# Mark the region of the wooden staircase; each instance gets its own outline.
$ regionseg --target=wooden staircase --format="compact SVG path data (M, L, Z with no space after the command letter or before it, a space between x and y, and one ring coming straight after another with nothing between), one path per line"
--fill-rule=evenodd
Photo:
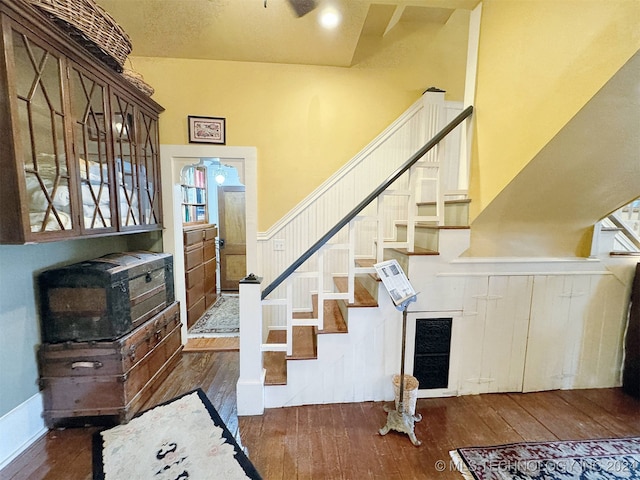
M348 303L344 300L328 300L324 302L324 328L320 330L314 326L293 326L293 353L288 357L285 352L263 352L263 362L266 372L265 385L285 385L287 380L287 361L317 359L317 336L331 334L348 334L348 308L371 307L377 307L377 301L357 278L355 284L355 303ZM270 330L266 343L270 344L286 343L286 330ZM294 318L317 318L317 311L318 307L317 294L313 294L312 298L313 312L294 312ZM347 288L346 277L335 277L334 282L337 291L345 292Z
M324 300L324 328L320 330L314 326L293 326L293 350L291 356L282 351L263 351L263 365L266 371L265 385L287 385L287 362L318 359L318 335L349 334L348 321L350 309L378 307L378 295L380 280L375 273L357 275L355 279L355 290L353 303L343 300ZM468 230L468 207L470 199L445 201L445 222L451 223L440 226L425 222L416 225L415 247L412 252L405 248L384 248L384 260L396 258L406 272L409 264L408 258L412 256L439 256L439 238L441 230ZM309 319L318 318L318 294L313 294L311 298L312 312L294 312L294 319ZM269 331L266 344L283 344L287 341L285 329L274 329ZM346 276L333 277L334 292L348 292L348 280ZM429 215L435 207L435 202L418 204L419 215ZM406 239L406 222L396 222L396 235L399 240ZM376 259L356 259L357 267L372 267L376 263Z

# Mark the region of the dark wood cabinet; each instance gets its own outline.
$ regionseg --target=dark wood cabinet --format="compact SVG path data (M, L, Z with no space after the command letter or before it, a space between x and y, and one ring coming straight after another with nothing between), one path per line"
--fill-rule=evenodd
M217 226L210 224L189 227L185 227L183 233L184 247L187 323L188 328L192 327L206 310L214 304L217 298L216 269L217 271L215 240L217 233Z
M162 222L158 122L162 107L128 81L119 73L99 61L41 12L26 2L0 0L0 23L3 52L0 62L0 162L2 174L0 225L0 242L17 244L160 229Z

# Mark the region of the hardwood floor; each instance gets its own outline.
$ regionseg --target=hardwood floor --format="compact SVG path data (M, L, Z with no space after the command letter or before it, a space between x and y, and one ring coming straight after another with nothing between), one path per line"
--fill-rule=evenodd
M235 336L236 337L225 337L203 338L189 338L184 348L183 352L195 352L218 351L239 351L239 337Z
M394 479L398 480L437 479L463 479L459 473L450 468L449 451L458 447L528 441L640 436L640 401L624 394L620 389L557 391L523 394L494 394L418 400L417 411L423 415L423 420L415 425L415 432L422 445L414 447L406 435L395 432L382 436L377 431L387 422L382 402L304 406L266 410L263 416L237 417L235 386L238 376L239 353L234 350L202 353L184 353L180 362L144 408L148 408L198 387L204 390L231 431L247 450L250 458L265 480L317 479L326 480ZM40 479L89 480L91 476L91 436L98 428L90 427L51 431L0 472L0 479ZM436 461L445 461L445 471L436 470Z

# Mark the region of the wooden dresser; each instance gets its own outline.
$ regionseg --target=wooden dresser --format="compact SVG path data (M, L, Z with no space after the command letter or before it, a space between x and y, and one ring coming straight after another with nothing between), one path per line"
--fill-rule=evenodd
M217 226L212 224L203 224L185 227L183 231L184 249L187 320L187 327L190 328L215 301L217 297L216 292L216 271L217 267L215 241L217 234Z

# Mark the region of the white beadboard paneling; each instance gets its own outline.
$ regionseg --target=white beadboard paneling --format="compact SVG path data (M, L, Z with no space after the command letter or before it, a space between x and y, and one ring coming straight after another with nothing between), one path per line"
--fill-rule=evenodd
M493 378L495 382L482 384L482 390L489 392L508 392L521 391L526 349L529 318L528 300L531 295L533 281L531 277L493 277L489 278L489 291L486 299L485 340L483 351L481 378Z
M459 351L463 352L459 365L458 393L462 395L467 394L477 394L482 390L481 381L481 363L485 332L486 302L477 299L488 294L488 277L472 277L466 279L463 294L463 308L459 331L461 336L455 339Z
M533 391L574 388L582 383L591 375L586 373L589 364L598 363L601 329L597 326L602 320L602 315L608 316L613 313L613 318L619 332L619 322L615 322L615 312L608 312L601 310L599 315L588 313L593 305L599 303L598 280L610 281L593 275L573 275L569 276L539 276L535 277L531 310L530 331L523 390ZM583 348L590 344L591 351L586 353ZM611 386L612 380L611 376L607 383ZM599 338L593 338L594 333Z
M526 360L523 389L526 392L561 388L564 365L564 350L568 326L570 305L570 297L559 294L571 290L571 276L536 276L534 282L529 333L529 341Z
M460 360L459 375L459 394L516 391L521 390L527 339L528 315L527 301L521 302L530 298L532 281L530 277L476 277L468 279L465 290L465 302L460 326L456 330L456 335L462 335L455 342L463 356Z
M613 276L591 277L591 293L588 297L588 304L584 314L585 322L582 334L583 339L578 358L578 371L572 388L600 388L621 385L621 374L624 331L626 326L627 309L626 311L627 300L626 293L620 282Z

